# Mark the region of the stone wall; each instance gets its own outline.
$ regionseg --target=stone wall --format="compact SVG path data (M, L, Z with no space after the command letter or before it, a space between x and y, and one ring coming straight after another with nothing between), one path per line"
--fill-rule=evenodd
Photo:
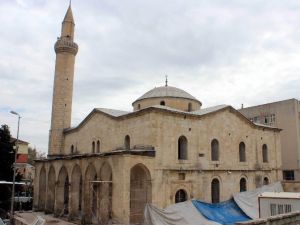
M282 181L283 188L285 192L300 192L300 181Z
M251 221L237 223L234 225L299 225L300 223L300 212L298 211L299 212L294 212L286 214L282 214L280 215L274 216L264 219L251 220Z

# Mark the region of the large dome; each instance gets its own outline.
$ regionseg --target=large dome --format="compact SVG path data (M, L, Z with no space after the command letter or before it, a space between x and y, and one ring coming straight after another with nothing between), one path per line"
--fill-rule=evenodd
M190 94L183 90L175 87L169 86L160 86L162 87L158 87L154 88L147 92L132 103L134 110L138 110L152 106L159 105L167 106L173 108L180 110L187 111L194 111L200 109L201 105L202 105L200 101Z
M162 86L160 87L156 87L147 92L136 100L133 104L137 101L144 99L153 98L160 98L165 97L180 98L189 99L200 102L200 101L195 98L195 97L183 90L175 87L169 86Z

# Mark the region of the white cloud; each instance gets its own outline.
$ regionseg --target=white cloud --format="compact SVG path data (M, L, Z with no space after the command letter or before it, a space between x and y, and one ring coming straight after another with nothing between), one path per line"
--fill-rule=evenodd
M180 0L152 1L126 0L122 1L112 0L93 0L85 1L73 0L72 4L76 25L76 35L75 40L79 45L79 52L76 58L73 107L73 124L77 123L95 107L108 107L127 110L131 110L131 102L153 87L163 85L165 73L169 75L169 84L184 89L203 102L204 107L224 103L239 107L243 102L245 106L290 98L300 98L299 86L300 82L299 69L300 33L298 27L300 16L300 2L295 0L286 2L280 1L202 1L196 0L186 1ZM12 1L4 0L0 5L1 34L0 39L0 122L11 127L12 134L16 134L16 118L8 112L12 109L18 111L22 116L20 136L42 151L47 151L55 57L53 46L57 36L59 36L61 23L69 1L54 0L48 1L40 0Z

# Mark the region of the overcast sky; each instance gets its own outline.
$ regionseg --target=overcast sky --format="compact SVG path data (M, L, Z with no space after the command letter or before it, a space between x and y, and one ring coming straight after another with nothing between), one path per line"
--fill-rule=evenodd
M75 23L75 41L79 46L79 51L76 57L73 102L72 124L76 126L93 108L101 107L132 111L131 103L147 91L157 86L164 85L165 73L169 78L169 85L183 89L202 101L204 108L220 104L228 104L240 109L241 104L248 106L291 98L300 98L300 0L243 1L237 0L210 1L192 0L83 0L72 0L72 6ZM20 138L29 142L40 151L47 152L50 121L53 82L54 76L55 56L53 45L60 34L61 24L68 6L68 0L0 0L0 123L9 125L12 135L16 136L17 128L17 117L8 112L13 109L21 114Z

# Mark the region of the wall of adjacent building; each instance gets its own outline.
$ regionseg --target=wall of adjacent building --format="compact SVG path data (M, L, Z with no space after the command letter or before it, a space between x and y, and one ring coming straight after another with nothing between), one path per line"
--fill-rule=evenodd
M275 121L272 125L283 129L280 136L281 140L282 158L282 166L283 170L295 170L295 179L300 181L300 171L299 173L300 165L300 125L299 121L300 111L300 104L298 100L294 99L287 100L273 103L272 103L246 108L239 110L242 113L248 118L253 118L259 116L263 118L268 115L275 114Z

